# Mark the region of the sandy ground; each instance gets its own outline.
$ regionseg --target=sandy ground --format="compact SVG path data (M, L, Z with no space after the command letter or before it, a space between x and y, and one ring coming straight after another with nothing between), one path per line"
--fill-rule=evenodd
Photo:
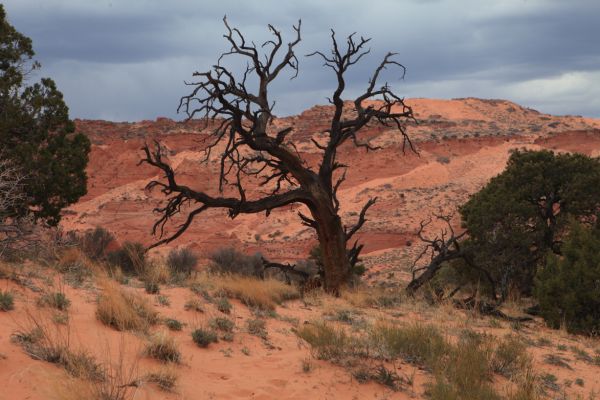
M403 153L395 132L370 126L365 135L384 148L373 154L347 146L342 149L339 160L349 164L348 178L340 190L341 214L348 225L356 220L359 209L372 196L380 199L368 213L368 222L358 236L365 245L365 263L369 268L367 279L374 282L401 281L407 279L408 267L420 249L414 238L419 222L436 210L451 211L503 169L510 151L517 148L550 149L600 155L600 121L573 116L553 117L501 100L460 99L454 100L410 99L420 124L408 127L419 153ZM342 300L323 298L314 306L296 300L276 309L280 318L267 319L268 337L266 341L246 332L245 321L252 315L246 306L234 301L235 336L233 342L220 342L205 349L198 348L190 339L190 331L220 313L207 303L205 314L184 310L184 303L195 295L186 288L164 288L161 293L170 299L170 306L159 306L156 296L147 295L163 317L174 317L187 324L183 331L174 333L184 357L177 369L179 380L175 393L165 393L149 383L136 389L135 399L398 399L421 398L430 375L409 365L395 365L400 374L414 377L413 387L398 393L375 383L360 384L343 368L312 358L309 349L293 334L294 320L301 324L323 316L324 309L350 306ZM207 165L201 163L206 136L198 122L183 124L161 119L134 123L113 123L101 121L77 121L77 128L91 137L93 144L89 169L89 194L66 211L62 229L83 231L100 225L112 231L120 241L133 240L148 244L157 239L149 233L155 217L151 211L161 200L160 194L145 192L144 187L157 173L146 166L137 167L143 143L157 137L169 150L169 158L184 182L214 193L217 167L213 158ZM451 333L468 326L501 336L511 331L526 338L538 373L553 374L569 398L600 391L600 367L583 359L581 349L593 359L600 349L598 340L573 337L561 331L547 330L539 320L516 328L448 308L433 308L409 302L394 309L360 309L366 318L431 321ZM274 211L268 219L261 215L243 215L231 221L221 211L210 211L172 246L189 246L203 256L220 247L235 246L248 253L259 251L278 261L304 259L315 242L314 234L298 222L296 206ZM28 316L42 313L35 304L39 293L8 280L0 280L0 289L15 293L16 310L0 313L0 399L50 399L56 388L68 379L66 373L56 366L29 358L9 337L27 326ZM144 336L117 332L99 323L95 316L97 292L96 288L78 289L64 287L72 304L69 315L70 344L93 353L98 359L114 362L122 352L127 367L134 365L141 374L158 367L158 363L141 355ZM298 147L309 163L316 163L318 152L308 139L325 130L330 108L318 105L298 116L277 120L276 126L293 125ZM57 282L45 269L30 268L31 282L44 289ZM551 365L545 361L549 354L561 356L570 367ZM309 362L312 370L303 373L302 362ZM582 378L583 387L574 383ZM496 382L501 388L507 382Z
M169 299L170 305L160 306L156 296L146 294L133 283L126 290L136 291L150 300L162 318L175 318L186 324L181 332L169 332L176 340L182 355L181 363L173 367L178 376L177 388L171 393L162 392L154 384L144 383L134 390L133 399L398 399L423 398L427 382L431 382L432 374L400 361L390 366L399 376L412 377L413 383L397 392L373 382L358 383L345 368L314 358L308 346L292 332L296 327L324 318L337 310L348 310L370 322L384 320L411 323L416 321L436 325L447 336L457 335L466 328L500 337L510 334L519 336L528 345L527 351L534 360L534 369L540 376L553 374L560 389L556 391L546 389L551 399L561 394L573 398L600 391L600 365L593 362L600 349L600 340L574 336L561 331L547 329L541 321L527 322L519 326L458 310L447 305L431 306L419 301L407 300L398 306L387 308L360 307L352 305L345 300L320 295L285 303L276 309L276 315L266 319L267 338L263 339L247 333L246 320L255 318L249 308L234 300L230 317L235 323L233 342L221 341L205 349L199 348L191 341L190 332L197 327L207 326L210 319L222 315L213 305L201 299L204 312L186 311L184 305L190 298L202 299L187 288L163 287L161 294ZM57 290L61 278L49 269L29 266L25 271L29 279L28 288L7 280L0 280L0 287L15 294L15 310L0 313L0 399L61 399L55 395L71 378L58 366L30 358L10 338L15 332L27 331L33 318L42 322L52 332L68 332L69 348L85 350L101 362L120 365L134 376L141 376L160 367L160 363L145 356L143 350L146 336L140 333L118 332L101 324L95 317L97 290L93 284L78 288L60 285L71 302L68 326L51 323L52 310L35 306L41 292L31 290L36 287L44 291ZM497 378L496 386L501 393L510 384L503 378ZM566 363L561 366L548 364L549 355L560 358ZM507 312L516 312L517 304L509 305ZM150 333L166 329L157 325ZM310 371L303 370L303 364L310 364Z

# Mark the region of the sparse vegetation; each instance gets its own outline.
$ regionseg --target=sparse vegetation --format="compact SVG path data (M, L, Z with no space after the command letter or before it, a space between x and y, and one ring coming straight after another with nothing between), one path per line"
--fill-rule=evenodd
M180 363L181 354L175 341L175 339L165 332L159 332L152 335L146 344L145 353L148 356L164 362Z
M356 355L359 344L356 340L347 334L344 329L322 322L317 321L303 326L296 331L297 335L311 345L312 350L316 358L323 360L330 360L337 362L349 356Z
M168 267L171 272L172 276L177 277L189 277L194 270L198 262L198 258L193 252L193 251L187 248L183 248L179 249L174 249L170 251L167 257L166 263Z
M92 260L102 260L106 257L108 246L116 240L113 235L106 229L98 226L94 230L84 233L79 241L82 252Z
M7 291L0 291L0 311L9 311L13 309L14 307L14 298L13 294Z
M28 328L17 332L12 335L12 341L20 345L26 354L35 359L59 365L74 377L95 381L100 381L105 379L105 370L91 355L84 351L72 351L70 344L70 339L67 327L51 324L39 317L32 314L28 314Z
M236 274L244 276L250 276L258 278L262 277L264 273L264 269L260 253L257 253L251 256L246 255L238 251L235 248L230 247L219 249L210 255L210 258L212 262L211 267L212 271L227 274Z
M261 280L251 277L230 275L216 278L215 279L215 284L218 289L230 296L238 299L248 306L268 310L273 310L276 305L284 301L298 298L300 295L296 288L278 280L270 279Z
M183 328L183 323L175 319L169 318L164 322L168 329L172 330L173 331L181 331Z
M162 391L172 392L176 386L178 378L176 371L170 367L164 367L157 370L151 372L145 375L144 380L148 382L156 384Z
M213 318L209 323L209 325L212 329L217 330L228 333L234 332L233 331L235 324L231 319L222 317L216 317L218 318Z
M121 248L108 253L107 256L108 262L119 267L125 274L133 274L143 276L146 272L147 267L146 252L144 245L136 242L125 242Z
M197 328L191 333L193 341L200 347L204 348L208 347L211 343L215 343L219 341L216 333L212 330L203 328Z
M64 292L54 292L52 293L48 293L41 296L38 300L38 305L43 306L47 306L55 308L59 310L63 311L67 310L71 303L69 299L66 296Z
M426 369L434 375L434 381L428 384L427 393L431 399L472 399L476 400L501 399L491 383L493 374L498 373L512 377L528 376L530 369L530 361L525 351L525 347L513 337L509 336L498 343L489 336L467 330L462 332L455 344L447 339L434 326L421 324L401 325L379 322L359 335L349 335L344 328L317 321L299 328L296 332L299 336L310 344L314 354L317 358L334 362L349 367L354 377L359 381L374 380L393 388L397 388L412 381L412 377L404 377L380 364L374 368L369 366L369 360L383 359L388 360L401 359ZM523 380L518 383L515 395L511 399L531 399L530 380Z
M160 288L159 284L153 281L145 281L144 284L144 286L146 293L151 294L156 294L160 293Z
M266 339L268 333L266 329L266 324L265 320L257 318L255 319L248 319L247 322L247 329L250 334L257 336L261 338Z
M188 299L184 305L184 309L187 311L204 312L203 304L202 303L200 299L194 298L190 298L192 299Z
M217 310L225 314L229 314L231 312L232 306L228 299L225 297L220 297L216 300L215 305L217 308Z
M99 297L96 315L101 322L118 330L146 331L150 326L158 322L158 316L156 312L146 299L133 292L122 289L117 283L105 280L102 284L102 292Z

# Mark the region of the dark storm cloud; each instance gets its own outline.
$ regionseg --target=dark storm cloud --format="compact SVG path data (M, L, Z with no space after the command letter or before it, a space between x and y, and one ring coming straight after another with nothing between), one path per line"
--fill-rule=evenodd
M439 97L503 97L546 112L600 116L600 51L596 41L600 34L600 2L593 0L562 1L558 0L461 0L281 1L270 0L256 1L228 0L215 1L103 0L10 0L5 3L10 20L19 30L32 37L45 75L55 77L75 117L133 120L164 115L174 117L179 97L189 90L182 84L194 70L206 70L227 47L222 37L224 30L221 19L226 13L230 21L258 43L267 38L266 23L273 23L287 35L292 34L291 25L301 17L303 21L303 40L298 52L304 54L317 50L328 51L330 44L329 28L334 27L340 39L354 31L372 38L370 56L348 73L348 97L364 88L373 69L387 51L399 52L397 59L408 68L404 82L400 80L400 71L387 71L384 78L408 96ZM296 80L281 79L273 88L277 115L296 113L312 105L325 102L333 87L331 71L322 68L320 59L300 57L301 73ZM230 66L240 69L239 60L231 59Z

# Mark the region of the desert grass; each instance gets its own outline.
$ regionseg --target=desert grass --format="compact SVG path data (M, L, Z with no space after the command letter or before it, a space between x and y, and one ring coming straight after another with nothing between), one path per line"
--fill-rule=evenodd
M516 337L508 336L500 340L471 330L463 330L457 338L446 337L436 326L421 323L403 324L380 321L367 328L361 333L350 334L344 326L330 322L316 321L298 328L297 335L310 344L314 357L348 367L358 381L373 380L396 389L413 381L411 377L400 377L395 371L387 368L383 362L403 361L429 372L434 379L425 386L428 398L436 400L460 399L473 400L515 399L524 400L536 399L538 395L535 385L535 376L531 370L531 363L524 344ZM512 391L500 395L492 383L496 373L513 379Z
M254 319L249 319L246 321L247 325L247 329L248 333L266 340L268 333L266 327L266 323L264 319L256 318Z
M116 282L107 280L103 280L99 284L102 291L98 299L96 315L99 321L120 331L136 331L143 332L147 331L150 326L158 322L158 315L147 299L136 293L124 289Z
M336 363L340 363L349 357L354 357L358 355L363 347L361 342L356 338L348 334L344 328L328 323L321 321L315 321L296 330L296 334L305 341L310 344L313 354L317 359L324 360L330 360Z
M209 321L209 325L212 329L217 330L223 332L229 333L233 332L233 331L235 327L235 322L232 320L228 318L224 317L217 317L215 318L214 318Z
M0 311L9 311L13 309L14 309L14 297L12 293L8 291L0 291Z
M167 264L159 260L146 261L146 266L141 277L141 279L148 283L159 284L168 284L171 280L171 272Z
M382 308L389 308L394 307L404 302L405 298L404 292L400 290L394 290L378 288L374 288L365 286L348 287L341 291L341 298L353 306L361 308L369 308L373 307Z
M213 329L209 329L201 327L197 328L191 333L192 339L197 346L202 348L206 348L212 343L218 342L217 333Z
M50 397L54 400L132 400L136 398L137 391L144 379L140 376L138 367L139 359L126 360L123 343L121 343L115 359L108 358L102 365L104 374L103 379L95 380L76 378L64 380L59 380L52 387Z
M184 324L178 320L173 318L168 318L164 320L164 324L169 330L174 331L181 331L183 328Z
M31 312L26 310L26 321L24 326L12 335L12 341L19 345L27 355L36 360L44 361L61 366L73 377L97 381L104 379L104 369L87 351L73 349L71 342L70 327L54 322L44 314Z
M299 298L300 294L297 288L274 279L269 279L261 280L250 276L232 275L211 275L208 284L216 293L223 293L228 296L239 300L245 305L265 310L274 310L277 305L285 301ZM205 277L203 282L207 283L207 278Z
M157 385L159 389L168 392L173 392L177 384L179 376L176 370L171 366L163 366L144 375L143 380L146 382L153 383Z
M162 362L179 363L181 359L181 353L175 339L166 332L160 331L150 336L145 346L144 354L149 357L153 358Z
M69 307L71 303L64 292L59 291L57 292L47 293L38 298L37 302L38 306L44 307L45 306L51 307L61 311L66 311Z

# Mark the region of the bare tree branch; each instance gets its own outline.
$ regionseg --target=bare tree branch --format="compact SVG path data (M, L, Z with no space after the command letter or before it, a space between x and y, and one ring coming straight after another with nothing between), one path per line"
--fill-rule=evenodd
M377 147L360 138L360 130L372 122L397 131L402 137L403 148L407 144L414 150L402 123L414 119L412 111L387 83L378 83L381 71L393 67L399 68L403 78L405 68L393 59L393 53L386 55L369 80L365 92L349 103L343 101L346 71L371 52L367 47L370 39L351 34L340 45L333 30L331 34L332 46L330 56L318 51L311 54L323 58L325 65L334 71L337 84L330 101L335 109L323 142L310 138L322 155L317 172L310 168L289 136L294 126L275 128L273 110L276 103L269 98L269 84L287 70L292 71L292 80L298 73L297 45L301 42L301 22L293 26L293 38L285 47L282 33L273 26L267 25L272 38L258 46L250 41L224 18L225 32L224 37L230 47L210 70L193 74L195 81L186 83L191 89L191 93L181 98L178 111L185 113L188 119L201 116L211 130L210 141L206 147L205 162L211 158L214 150L219 166L219 197L177 183L175 172L166 160L158 142L151 149L147 144L143 149L145 157L140 161L162 170L163 179L150 181L148 190L158 188L167 198L167 204L154 209L159 216L153 227L153 233L160 235L161 240L153 246L172 241L185 232L197 216L212 208L226 208L231 218L241 213L265 212L294 203L302 203L310 212L310 216L298 213L303 224L316 230L323 252L326 289L338 294L340 285L348 279L352 265L356 264L362 245L355 243L349 251L346 246L355 233L365 224L367 211L376 200L369 200L362 210L356 224L350 230L345 229L338 214L339 208L338 191L345 179L347 166L337 161L337 150L347 141L358 147L375 151ZM178 214L185 214L184 221L171 236L165 234L166 225ZM238 77L225 64L231 57L237 65L246 65L244 72ZM245 187L249 179L259 183L260 197ZM234 191L235 198L222 195Z

